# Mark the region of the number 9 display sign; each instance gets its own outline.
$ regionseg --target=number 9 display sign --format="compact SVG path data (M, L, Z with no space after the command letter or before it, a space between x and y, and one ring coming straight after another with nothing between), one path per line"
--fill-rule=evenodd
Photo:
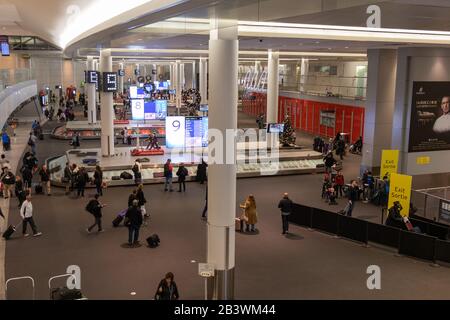
M183 148L185 145L185 117L166 117L166 145L169 149L172 148Z

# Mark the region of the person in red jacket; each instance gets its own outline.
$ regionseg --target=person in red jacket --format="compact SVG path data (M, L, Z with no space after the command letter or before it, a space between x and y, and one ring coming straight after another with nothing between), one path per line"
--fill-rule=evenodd
M335 185L336 191L336 197L342 197L343 195L343 187L345 183L345 181L344 177L341 172L340 170L335 177L335 181L336 187Z

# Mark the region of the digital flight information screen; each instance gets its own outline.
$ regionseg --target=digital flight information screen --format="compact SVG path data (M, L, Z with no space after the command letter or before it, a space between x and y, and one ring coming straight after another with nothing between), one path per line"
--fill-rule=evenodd
M208 118L204 117L186 117L185 124L186 128L185 133L185 145L187 148L198 147L207 147L208 143Z

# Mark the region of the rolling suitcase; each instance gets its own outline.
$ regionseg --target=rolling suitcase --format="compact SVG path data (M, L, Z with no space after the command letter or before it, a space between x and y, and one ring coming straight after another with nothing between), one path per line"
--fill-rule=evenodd
M126 209L119 212L118 216L114 219L112 223L113 225L113 227L118 227L120 224L124 219L128 209Z
M9 240L12 235L16 230L22 223L23 222L19 223L19 225L15 226L14 225L10 225L3 234L4 235L2 235L5 240Z
M244 220L243 220L239 218L235 218L235 230L238 232L242 232L244 228Z

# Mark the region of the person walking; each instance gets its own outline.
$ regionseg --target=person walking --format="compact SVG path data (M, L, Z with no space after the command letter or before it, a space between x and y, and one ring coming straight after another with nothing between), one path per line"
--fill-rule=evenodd
M167 273L164 279L160 281L155 296L155 300L178 300L179 298L179 294L177 286L174 280L174 276L173 273L169 272L170 273Z
M18 200L18 207L21 208L21 206L25 200L26 198L26 192L25 190L23 181L20 176L16 176L15 187L15 194Z
M351 184L349 188L348 195L348 203L343 212L343 213L351 218L352 214L355 204L359 197L359 189L358 184L355 180L351 180Z
M6 158L5 154L2 154L0 158L0 166L2 171L1 174L4 174L5 170L6 169L10 169L10 165L8 160Z
M202 159L200 164L197 167L197 173L196 180L202 184L207 180L207 168L208 166L206 162Z
M176 175L178 176L179 190L178 192L182 192L182 188L184 193L185 191L186 193L186 182L185 184L186 178L189 174L187 168L183 165L185 164L181 163L177 171Z
M127 211L125 216L127 220L128 227L129 233L128 243L130 247L139 246L139 234L140 228L143 222L143 216L141 211L139 207L139 200L133 200L132 205Z
M80 197L84 197L84 193L87 182L88 184L89 178L87 171L82 166L79 171L77 175L77 196Z
M325 165L326 171L326 173L332 173L332 169L333 167L337 162L333 155L332 151L328 151L328 152L323 161Z
M98 199L99 199L99 195L97 193L94 197L94 199L89 202L86 207L87 211L93 215L95 219L95 221L93 225L86 229L87 233L90 234L93 228L96 226L98 227L98 232L100 233L104 231L102 227L102 209L107 205L105 204L101 204Z
M240 208L244 209L243 217L244 215L244 220L246 223L246 232L256 232L255 227L256 222L257 224L257 217L256 204L255 199L253 195L249 195L246 200L245 203L240 205Z
M96 187L96 190L98 195L103 196L103 172L100 167L100 166L97 165L94 174L94 183Z
M9 151L11 148L11 141L9 136L5 129L2 134L2 137L3 151Z
M170 188L170 192L173 192L172 184L173 174L173 166L171 163L171 159L168 159L165 165L164 166L165 187L165 192L169 191L168 187Z
M32 186L32 181L33 175L32 170L28 165L24 165L21 170L22 178L24 183L24 187L27 193L31 194Z
M3 182L4 189L3 191L4 199L9 199L7 198L11 197L11 190L15 184L16 180L14 175L9 169L5 169L4 174L1 180L2 184Z
M34 132L30 132L28 142L28 146L32 147L31 148L31 151L33 155L36 155L36 149L37 137L32 133Z
M50 173L46 165L43 165L40 171L39 170L39 174L41 178L41 183L43 190L46 190L48 196L51 196L51 188L50 177Z
M282 223L282 228L283 232L282 233L283 235L288 234L289 228L289 222L288 218L292 211L293 202L289 199L289 197L288 193L284 193L282 200L279 202L278 207L281 211Z
M31 227L33 232L33 236L37 237L42 235L42 233L38 231L33 216L33 206L31 200L31 196L32 195L28 194L25 201L22 204L20 211L20 215L23 220L22 231L22 233L24 237L28 237L27 230L27 226L29 223Z

